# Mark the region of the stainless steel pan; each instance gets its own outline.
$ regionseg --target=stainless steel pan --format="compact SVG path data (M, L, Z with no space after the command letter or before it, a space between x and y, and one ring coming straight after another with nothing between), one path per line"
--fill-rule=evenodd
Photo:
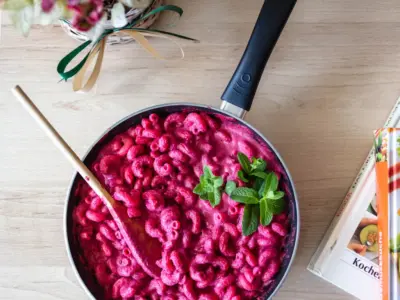
M250 110L254 96L267 61L288 19L297 0L268 0L265 1L246 50L235 72L222 97L222 103L220 109L188 103L158 105L136 112L115 124L102 135L91 148L84 159L86 165L91 166L97 156L100 149L116 135L125 131L132 126L140 123L141 119L147 117L153 113L164 115L184 110L199 111L222 114L233 118L239 123L250 129L258 142L267 146L283 171L282 182L287 194L290 226L289 235L285 243L283 263L281 269L273 283L265 288L264 299L270 299L279 288L286 277L295 256L300 228L298 203L293 181L286 166L279 154L269 141L255 128L243 120L246 112ZM91 298L102 299L102 291L95 278L85 266L85 259L80 256L81 250L77 239L73 232L73 226L72 213L79 200L75 196L73 192L76 188L78 181L82 179L76 174L71 183L67 198L65 213L65 237L67 249L70 260L83 287Z

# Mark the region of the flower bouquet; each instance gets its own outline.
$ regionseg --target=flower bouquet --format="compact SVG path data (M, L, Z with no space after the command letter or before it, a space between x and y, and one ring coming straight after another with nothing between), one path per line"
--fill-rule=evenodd
M180 7L172 5L163 5L163 0L0 0L3 9L8 11L15 26L23 35L27 36L32 24L39 23L45 25L53 23L58 20L61 22L62 27L69 35L83 43L62 58L57 67L57 71L63 80L73 79L73 90L86 92L92 89L96 82L100 72L106 44L125 43L135 41L156 58L164 59L152 46L147 37L153 37L166 39L176 43L173 38L177 38L195 41L196 40L180 35L165 31L157 30L150 28L160 13L170 11L180 16L184 13ZM67 67L71 61L87 48L90 49L80 62L68 71ZM85 76L93 61L94 66L90 76ZM179 46L183 57L183 49Z

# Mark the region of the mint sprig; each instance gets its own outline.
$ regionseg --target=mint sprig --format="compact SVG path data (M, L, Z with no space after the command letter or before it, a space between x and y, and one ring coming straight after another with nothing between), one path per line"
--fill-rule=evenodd
M231 192L230 198L237 202L245 204L245 210L242 223L242 231L245 236L250 235L256 231L259 223L265 226L269 225L272 221L274 215L279 214L285 209L284 192L278 190L279 181L277 175L273 172L266 174L264 181L259 178L257 178L253 186L257 188L240 187ZM257 221L255 221L254 217L257 217Z
M233 181L228 181L225 187L225 192L230 196L232 193L236 188L236 183Z
M254 233L260 224L267 226L272 222L273 216L279 214L284 211L285 207L284 197L286 193L278 191L279 183L279 179L275 173L266 171L267 164L265 160L258 158L249 159L244 153L238 152L238 160L242 169L238 171L238 178L252 187L237 187L235 181L228 181L225 186L224 192L229 195L232 200L245 205L242 223L242 229L243 235L248 236ZM222 177L214 175L208 166L203 166L203 173L200 177L200 183L194 188L193 192L198 195L204 200L209 201L212 207L218 206L221 201L221 195L224 182Z
M250 161L246 155L240 152L237 155L239 163L241 166L243 170L246 174L250 174L251 170L251 165Z
M251 174L258 172L264 172L267 166L267 165L266 161L260 158L254 158L252 159L251 170Z
M267 224L271 223L273 218L273 214L270 210L268 206L267 200L264 198L260 200L260 209L261 213L260 218L261 224Z
M208 166L203 166L203 175L200 176L200 183L194 188L193 192L198 195L204 200L209 201L212 207L215 207L220 204L221 200L221 193L222 187L224 183L222 177L214 175L211 170Z
M243 187L235 189L231 194L230 197L237 202L244 204L257 204L259 203L259 199L257 191L251 188Z
M249 181L245 176L244 172L241 170L239 170L237 175L239 179L246 183L250 182Z
M239 163L240 164L242 169L238 171L237 175L239 179L246 183L248 183L252 176L253 177L258 177L264 179L266 175L265 170L267 166L267 165L266 161L261 158L252 158L251 162L248 157L243 153L239 152L237 155Z
M244 236L248 236L255 232L257 229L259 224L260 214L260 205L248 204L245 207L243 216L242 227L242 232Z

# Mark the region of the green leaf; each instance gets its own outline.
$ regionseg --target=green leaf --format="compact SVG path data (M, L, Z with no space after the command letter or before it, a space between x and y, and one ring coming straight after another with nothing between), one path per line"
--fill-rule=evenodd
M206 192L202 192L204 193L199 194L200 199L207 201L208 201L208 193Z
M283 198L285 195L285 193L281 191L274 192L270 191L269 193L268 191L266 198L274 200L278 200Z
M139 28L135 28L135 31L153 33L162 33L162 34L178 38L185 40L191 41L197 43L201 42L200 41L189 37L173 33L167 31L152 29ZM130 24L132 25L128 25L127 28L131 28L136 25L134 24Z
M213 186L216 188L218 188L222 186L223 184L223 178L221 177L215 177L215 179L213 179L213 184L214 182Z
M242 168L245 173L250 174L251 170L251 166L250 161L246 155L240 152L238 152L238 160Z
M272 222L273 216L273 215L269 208L266 197L260 200L260 217L261 223L263 226L267 226L268 225Z
M283 212L285 208L285 202L283 198L278 198L280 199L266 199L268 206L269 211L275 215L279 214Z
M208 191L207 194L207 199L203 199L206 200L208 200L213 207L215 206L215 195L214 191Z
M249 180L245 178L244 172L241 170L239 170L237 175L239 179L246 183L250 182L249 181Z
M277 190L279 182L277 177L275 173L273 172L272 172L268 174L264 182L259 191L260 198L261 197L265 197L270 191L274 192Z
M214 177L211 170L210 169L207 165L204 165L203 169L203 173L205 177L205 179L209 179Z
M254 189L249 188L245 187L241 187L234 190L230 196L232 200L233 200L240 203L249 204L257 204L259 201L257 193Z
M210 202L213 208L214 207L215 207L219 205L221 201L221 194L220 190L216 189L215 191L214 189L214 200L213 204L210 200Z
M131 28L135 26L141 22L149 18L150 16L155 15L164 11L169 11L177 13L180 16L182 16L183 12L182 8L179 7L174 5L163 5L165 6L160 6L157 8L152 10L140 18L135 20L132 24L130 24L129 28Z
M269 190L275 192L278 188L279 181L277 175L273 172L271 172L270 175L270 185Z
M260 178L256 178L253 184L253 189L257 191L259 191L264 181L264 180Z
M194 193L198 195L199 195L203 194L204 190L202 184L200 183L194 188L193 193Z
M225 191L230 197L232 193L236 188L236 183L233 181L228 181L225 187Z
M267 165L266 161L261 158L253 158L252 161L251 168L252 176L254 172L261 172L265 171Z
M201 175L200 178L200 186L201 184L203 188L208 185L207 178L203 175Z
M242 223L242 232L244 236L248 236L254 233L257 229L259 224L260 214L260 209L259 205L251 205L247 204L244 209L244 211Z
M254 172L252 173L251 174L251 175L265 180L268 175L267 173L263 172Z
M216 176L213 175L209 167L205 165L203 168L204 174L200 176L200 183L193 189L193 193L199 195L201 199L205 200L210 202L211 206L214 207L220 204L221 200L221 187L223 186L224 182L222 177Z

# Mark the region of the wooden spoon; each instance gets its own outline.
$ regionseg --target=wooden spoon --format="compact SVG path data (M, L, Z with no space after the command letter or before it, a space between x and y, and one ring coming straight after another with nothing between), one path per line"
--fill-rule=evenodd
M124 205L114 200L104 187L100 183L94 175L80 159L49 122L19 86L17 86L12 89L14 95L28 112L36 121L51 140L61 151L70 162L75 169L102 200L109 210L113 218L117 224L126 242L134 257L146 273L153 277L159 277L161 270L155 262L161 258L161 245L159 241L151 237L146 233L143 220L137 219L130 219L127 214L127 210Z

